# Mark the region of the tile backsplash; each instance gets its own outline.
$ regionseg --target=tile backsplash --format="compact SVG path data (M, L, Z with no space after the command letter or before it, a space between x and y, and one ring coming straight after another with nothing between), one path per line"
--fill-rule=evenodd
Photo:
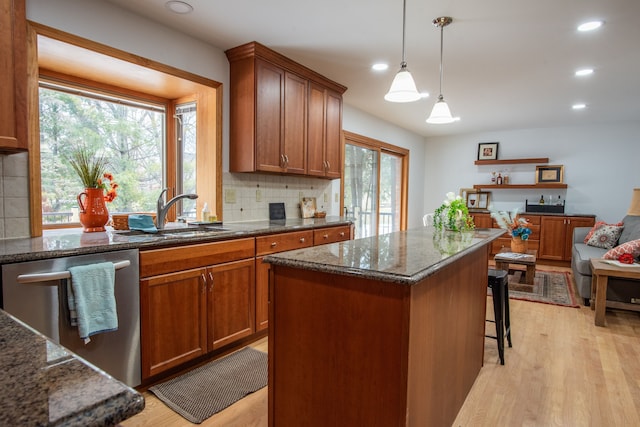
M264 220L269 218L269 203L284 202L287 218L301 218L300 203L301 197L315 197L317 211L326 211L328 215L339 215L339 203L335 202L339 188L336 190L333 181L308 177L281 176L277 175L230 173L223 173L223 217L225 222Z
M339 215L339 182L309 177L232 173L224 172L223 177L223 217L225 222L264 220L269 219L269 203L285 203L286 218L301 218L300 199L304 197L315 197L317 210L326 211L328 215ZM29 212L28 153L20 153L9 155L0 155L0 239L26 237L30 237Z
M9 155L0 155L0 238L8 238L29 237L30 233L29 220L28 158L28 153L20 153Z

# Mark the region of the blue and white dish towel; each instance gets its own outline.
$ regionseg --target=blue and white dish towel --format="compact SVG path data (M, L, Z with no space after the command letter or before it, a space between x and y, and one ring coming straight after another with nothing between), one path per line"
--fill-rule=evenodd
M84 340L85 344L90 341L90 336L100 333L117 330L118 322L115 295L115 268L112 262L94 264L72 267L68 268L71 275L70 284L67 288L68 302L72 326L76 317L80 338Z

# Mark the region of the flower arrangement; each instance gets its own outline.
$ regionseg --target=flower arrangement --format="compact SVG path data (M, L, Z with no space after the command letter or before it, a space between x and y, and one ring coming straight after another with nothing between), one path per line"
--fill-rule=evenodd
M514 238L519 238L522 240L528 240L531 233L530 224L526 219L518 216L518 211L516 208L513 212L497 211L492 211L491 215L496 221L499 227L507 230L508 234Z
M112 174L105 172L107 160L104 156L99 156L89 150L85 146L73 151L68 161L79 176L85 188L100 188L107 192L104 197L105 202L112 202L117 196L117 192L118 184L115 182ZM109 181L108 185L104 180Z
M454 231L464 231L473 230L475 227L473 219L469 214L469 212L465 202L461 196L457 196L452 192L448 192L446 195L447 199L444 200L442 205L435 210L434 215L434 227L438 230L442 230L443 228Z

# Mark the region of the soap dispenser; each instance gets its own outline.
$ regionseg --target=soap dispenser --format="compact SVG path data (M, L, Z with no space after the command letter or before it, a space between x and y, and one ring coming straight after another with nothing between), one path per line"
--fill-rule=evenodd
M203 222L207 222L209 221L210 213L207 202L205 202L202 211L202 217L201 221Z

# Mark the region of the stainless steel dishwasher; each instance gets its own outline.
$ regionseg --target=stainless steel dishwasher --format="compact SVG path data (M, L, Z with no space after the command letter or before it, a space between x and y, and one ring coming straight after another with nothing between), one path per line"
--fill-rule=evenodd
M2 283L3 309L53 340L129 386L138 386L141 382L139 286L139 273L138 250L133 249L2 265ZM78 328L70 325L69 312L66 301L66 285L70 275L68 267L84 265L108 261L115 263L115 293L118 322L118 330L93 335L90 342L85 345L83 340L79 338Z

